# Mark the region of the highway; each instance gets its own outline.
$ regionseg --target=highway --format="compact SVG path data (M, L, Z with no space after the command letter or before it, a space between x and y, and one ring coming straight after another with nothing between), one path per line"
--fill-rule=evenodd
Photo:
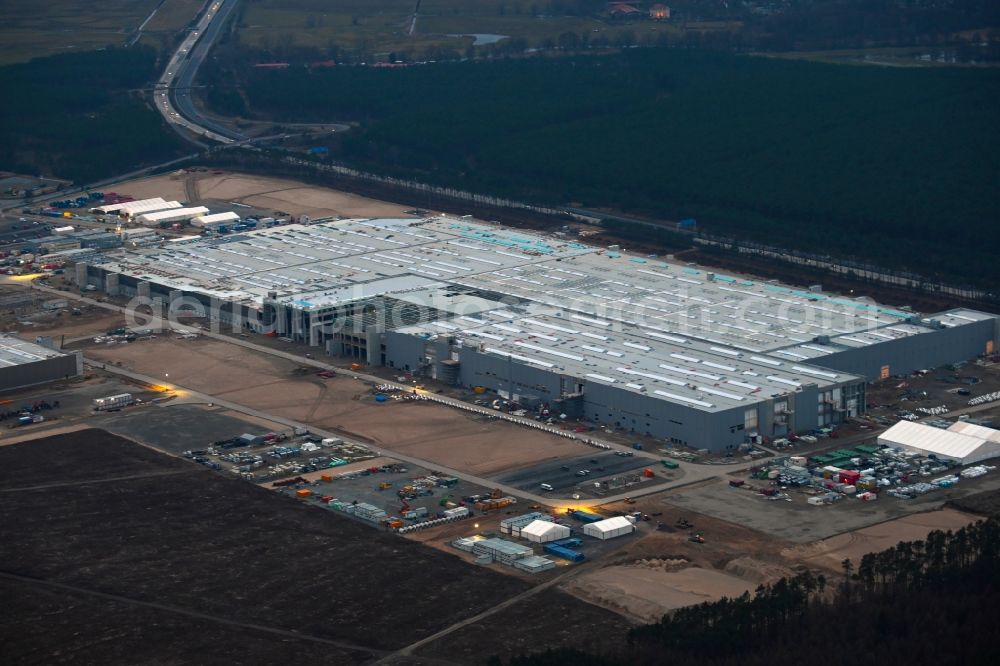
M191 90L198 70L237 4L239 0L210 0L194 29L186 36L168 62L163 74L156 85L154 94L156 108L171 126L185 129L199 136L225 144L230 144L244 140L248 137L204 117L196 107L192 99Z

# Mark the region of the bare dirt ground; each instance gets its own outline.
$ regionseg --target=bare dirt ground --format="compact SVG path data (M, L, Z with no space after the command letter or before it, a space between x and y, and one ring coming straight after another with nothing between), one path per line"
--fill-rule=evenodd
M88 345L84 347L86 357L110 363L120 361L123 367L208 394L359 439L374 446L383 445L397 451L480 476L560 457L587 455L592 449L573 441L499 421L489 421L474 415L427 402L375 402L366 383L345 378L323 379L309 373L296 376L294 363L209 339L178 340L168 335L152 340L114 346Z
M639 564L607 567L575 578L565 588L574 595L642 622L656 622L666 613L673 609L728 597L733 598L752 591L756 587L755 583L721 571L687 566L677 570L682 560L646 560Z
M305 185L295 181L259 176L227 173L218 174L197 174L196 187L199 199L211 199L244 203L258 208L282 211L295 216L306 215L314 218L340 215L346 217L404 217L408 207L320 187ZM168 200L174 199L182 201L188 199L183 180L166 175L142 179L121 184L115 190L120 194L127 194L138 199L160 196Z
M955 530L982 519L980 516L948 508L912 515L846 533L837 535L811 544L795 546L786 550L784 554L809 566L840 570L843 559L851 559L856 565L865 554L881 551L894 546L901 541L923 540L933 530Z

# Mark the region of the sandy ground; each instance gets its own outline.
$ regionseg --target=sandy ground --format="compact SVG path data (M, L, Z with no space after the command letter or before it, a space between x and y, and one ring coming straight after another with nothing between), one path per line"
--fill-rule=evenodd
M184 187L184 181L180 179L173 179L168 175L162 175L121 183L109 189L120 195L127 195L139 200L160 196L167 201L177 201L184 202L187 198Z
M322 379L311 373L295 375L297 364L210 339L182 340L163 335L154 340L111 346L90 345L84 348L86 357L108 362L121 360L123 367L185 387L308 424L342 433L377 447L382 446L446 466L482 476L560 457L586 455L592 450L579 443L501 421L488 421L474 415L431 403L396 402L376 403L364 382L345 378Z
M282 211L295 216L306 215L314 218L340 215L346 217L407 217L403 211L413 207L383 202L322 187L305 185L295 181L259 176L226 173L221 175L199 174L196 181L200 200L236 201L267 210ZM161 196L165 199L184 201L186 197L183 180L173 180L167 175L133 181L119 185L116 190L120 194L127 194L139 199Z
M673 570L684 561L674 560L654 560L644 564L606 567L577 577L567 584L566 590L584 599L644 622L655 622L669 610L727 597L736 597L756 588L757 584L720 571L694 567Z
M858 530L837 535L811 544L789 548L781 553L787 557L799 560L810 566L817 566L840 571L844 559L851 559L856 565L865 554L881 551L894 546L901 541L923 540L933 530L955 530L977 521L982 517L948 508L907 516Z

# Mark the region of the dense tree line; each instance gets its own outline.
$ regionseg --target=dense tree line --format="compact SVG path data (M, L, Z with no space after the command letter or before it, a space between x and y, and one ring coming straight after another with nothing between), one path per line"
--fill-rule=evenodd
M755 594L680 609L656 623L635 628L622 641L625 647L605 654L587 654L570 648L513 658L509 666L553 666L567 664L587 666L652 666L660 664L739 664L748 666L799 663L841 659L860 664L993 664L1000 648L1000 638L995 629L995 600L1000 588L1000 519L991 518L954 532L932 532L926 540L900 543L893 548L863 557L855 572L852 561L844 561L845 578L832 582L808 572L757 589Z
M67 54L35 59L27 63L0 67L0 88L6 92L0 108L0 169L31 174L54 175L84 184L143 166L165 161L179 154L182 144L180 139L166 127L158 113L128 91L142 87L156 76L156 52L148 48L134 47L128 50L111 48L101 51Z
M1000 73L995 70L865 68L737 56L714 52L642 49L606 57L584 56L441 64L397 70L345 67L310 72L304 68L250 73L245 92L252 111L277 121L357 120L362 124L335 147L337 157L365 168L469 190L548 203L574 202L667 218L697 217L702 228L806 250L854 256L952 281L994 285L1000 273L988 244L1000 206L1000 131Z

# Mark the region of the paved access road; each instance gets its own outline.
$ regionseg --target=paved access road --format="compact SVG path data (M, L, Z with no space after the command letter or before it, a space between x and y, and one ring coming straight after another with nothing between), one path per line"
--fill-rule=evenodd
M529 491L540 492L540 484L545 483L551 486L555 492L582 485L589 485L599 480L649 466L649 459L633 456L625 456L614 453L600 452L593 455L555 461L532 466L498 477L501 481ZM580 474L586 470L587 474Z

